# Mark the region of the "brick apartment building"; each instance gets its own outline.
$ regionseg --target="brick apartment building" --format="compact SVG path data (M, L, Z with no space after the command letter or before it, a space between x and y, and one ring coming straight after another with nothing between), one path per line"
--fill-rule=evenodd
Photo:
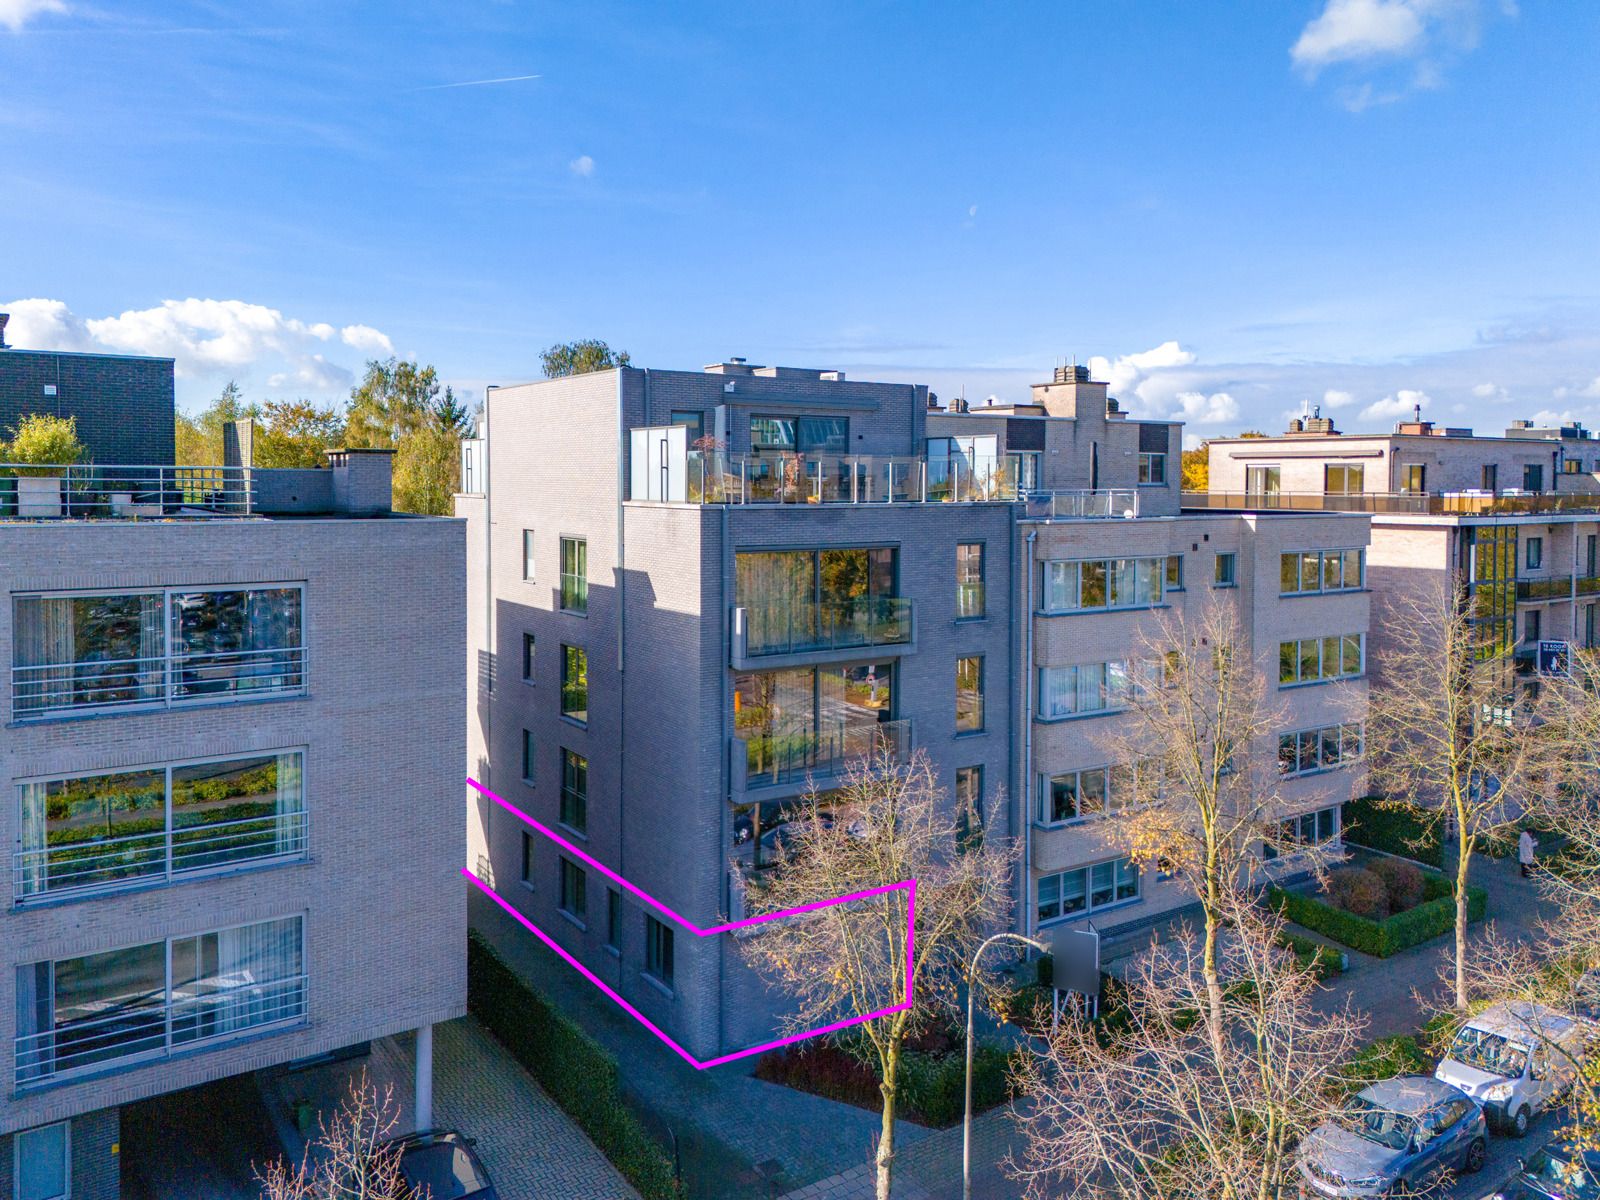
M1200 609L1219 589L1237 600L1263 670L1283 686L1286 818L1308 841L1338 838L1338 804L1362 787L1360 706L1367 621L1365 515L1185 514L1178 491L1179 424L1129 420L1083 368L1063 368L1025 404L963 412L938 408L924 386L847 381L839 372L753 366L736 358L696 372L625 369L491 390L482 437L466 446L459 514L468 517L471 774L700 926L718 923L736 905L735 873L762 869L796 797L871 749L924 750L948 794L973 802L991 831L1023 842L1014 925L1021 930L1088 920L1109 937L1128 933L1191 901L1175 883L1149 878L1108 846L1121 764L1110 763L1096 731L1115 718L1132 659L1163 612ZM701 1058L770 1037L774 1008L728 938L687 939L488 800L469 802L469 857L480 878ZM472 898L472 922L494 939L528 936L483 897ZM1301 642L1328 668L1280 680L1280 661L1302 662ZM1292 556L1296 586L1279 586Z
M320 471L156 468L144 450L135 469L108 465L125 446L119 408L76 410L95 467L73 469L55 486L55 511L20 515L17 481L0 472L0 655L11 665L0 744L0 838L12 851L0 960L0 1196L111 1200L119 1195L119 1109L135 1100L360 1044L458 1016L465 1010L460 794L464 542L461 522L390 513L388 453L343 451ZM170 363L154 365L167 378L165 445L171 446ZM405 920L394 918L393 898L404 897Z

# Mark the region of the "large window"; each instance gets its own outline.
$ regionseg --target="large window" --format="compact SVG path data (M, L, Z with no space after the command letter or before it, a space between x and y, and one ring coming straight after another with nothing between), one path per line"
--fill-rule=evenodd
M1126 660L1074 666L1041 668L1039 674L1039 716L1048 719L1084 714L1112 712L1125 708L1132 697L1133 678Z
M1138 485L1165 485L1167 458L1166 453L1139 453L1138 458Z
M899 754L909 743L903 723L894 721L894 663L870 662L821 667L744 673L736 676L733 696L735 733L745 746L747 779L751 785L765 785L836 772L849 760L879 753Z
M1332 495L1358 495L1364 491L1364 465L1329 464L1324 467L1324 493Z
M986 611L984 555L985 548L983 543L961 543L956 548L957 599L957 618L962 619L983 617Z
M983 656L958 658L956 668L956 729L957 733L981 731L984 727L984 703Z
M1341 833L1340 807L1330 806L1289 818L1279 823L1275 839L1263 844L1263 857L1269 861L1287 853L1292 854L1308 847L1323 846L1336 841Z
M203 591L162 591L81 596L17 596L14 605L12 708L17 720L75 709L241 698L300 690L304 685L301 587L287 585Z
M304 1019L306 1003L302 919L296 916L73 958L27 964L17 969L16 1081L20 1086L105 1066L121 1060L163 1057L198 1044L239 1036L262 1027Z
M560 541L561 568L560 577L560 604L563 611L582 614L587 612L588 589L587 570L587 544L585 539L562 537Z
M1426 468L1424 464L1412 464L1400 466L1400 480L1402 492L1409 494L1423 494L1426 490Z
M1354 590L1364 587L1364 551L1359 549L1344 550L1317 550L1283 553L1280 557L1280 595L1299 595Z
M645 917L646 931L646 972L669 989L674 985L674 930L647 913Z
M70 1122L60 1122L17 1133L14 1139L15 1200L71 1200L71 1147Z
M1302 639L1280 643L1280 685L1317 682L1359 676L1364 667L1364 633Z
M560 822L580 834L587 832L588 759L570 750L562 748L562 784L560 806Z
M803 416L796 418L757 415L750 419L751 447L756 452L798 452L804 454L847 454L849 447L849 423L846 417Z
M736 553L735 604L745 610L746 652L752 655L804 652L817 649L904 643L911 637L910 602L896 596L898 556L894 547L855 547L796 551L756 551Z
M1044 925L1057 920L1093 912L1111 905L1138 900L1140 893L1140 870L1129 858L1120 858L1085 867L1040 877L1036 884L1038 925Z
M588 658L585 649L568 645L562 645L561 698L560 714L586 724L588 716Z
M1145 760L1133 767L1124 764L1085 768L1052 776L1043 781L1039 799L1039 820L1041 824L1054 825L1115 813L1126 809L1135 803L1138 792L1136 778L1148 788L1159 786L1153 773L1160 769L1156 760Z
M272 859L303 856L308 839L301 750L209 760L20 783L20 838L13 864L14 898L20 902L82 889L104 889Z
M1358 721L1286 733L1279 736L1279 772L1285 776L1303 775L1334 768L1359 760L1364 753L1364 727Z
M1046 612L1140 608L1159 605L1163 598L1163 585L1167 570L1167 557L1072 561L1051 561L1044 564L1044 599Z

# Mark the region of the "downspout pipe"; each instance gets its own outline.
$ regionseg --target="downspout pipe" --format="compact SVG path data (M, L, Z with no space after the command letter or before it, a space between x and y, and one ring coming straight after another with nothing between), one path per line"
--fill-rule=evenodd
M1025 603L1024 621L1025 645L1023 660L1024 682L1022 789L1023 864L1020 881L1021 927L1024 936L1033 936L1033 910L1030 900L1031 889L1033 785L1034 777L1032 754L1035 670L1034 659L1034 563L1037 528L1030 528L1026 541L1027 550L1023 566L1026 576L1024 591Z

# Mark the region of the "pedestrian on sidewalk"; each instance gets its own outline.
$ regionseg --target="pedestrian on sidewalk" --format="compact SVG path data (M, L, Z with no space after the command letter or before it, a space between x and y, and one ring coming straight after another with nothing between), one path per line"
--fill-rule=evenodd
M1518 860L1520 865L1522 878L1530 878L1535 861L1535 854L1537 843L1530 831L1526 828L1521 831L1518 842Z

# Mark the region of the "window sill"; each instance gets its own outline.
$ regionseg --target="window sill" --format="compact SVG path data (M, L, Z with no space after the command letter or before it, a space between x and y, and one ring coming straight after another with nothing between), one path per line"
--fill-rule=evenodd
M1365 761L1361 758L1355 758L1347 762L1342 762L1336 765L1289 773L1280 773L1280 781L1287 781L1310 778L1329 774L1352 767Z
M1343 588L1309 592L1279 592L1279 598L1283 600L1306 599L1334 596L1349 595L1358 595L1370 592L1371 588L1365 587Z
M986 729L977 729L973 730L959 730L953 735L957 739L975 738L985 736L989 731Z
M669 999L675 999L675 992L671 985L661 980L647 971L640 974L643 981Z
M621 952L619 947L607 943L602 947L605 952L614 958L620 961L621 956Z
M529 880L525 879L520 879L518 884L529 893L536 893L535 885Z
M1364 679L1366 675L1362 673L1357 675L1341 676L1326 679L1292 682L1279 681L1278 690L1291 690L1321 686Z
M558 819L557 823L560 828L569 833L574 837L584 842L588 841L586 830L580 830Z
M558 908L558 914L567 921L580 930L587 931L587 924L583 919L563 908Z
M989 620L989 614L985 612L982 614L966 616L958 616L954 619L954 623L959 625L964 624L969 624L982 623Z
M1036 610L1035 616L1045 618L1105 615L1109 614L1160 610L1172 607L1169 603L1155 603L1153 604L1095 607L1060 610Z
M566 723L580 729L588 729L588 723L586 719L580 719L574 716L563 713L559 715L561 720Z
M1236 589L1239 585L1235 582L1229 582L1225 583L1214 583L1211 585L1214 590L1219 590Z
M563 608L556 610L561 614L587 619L588 615L587 610L578 610Z
M1050 716L1039 714L1035 716L1036 722L1042 724L1055 724L1081 720L1089 720L1128 713L1129 709L1125 707L1112 709L1097 710L1090 712L1065 714L1056 716Z

